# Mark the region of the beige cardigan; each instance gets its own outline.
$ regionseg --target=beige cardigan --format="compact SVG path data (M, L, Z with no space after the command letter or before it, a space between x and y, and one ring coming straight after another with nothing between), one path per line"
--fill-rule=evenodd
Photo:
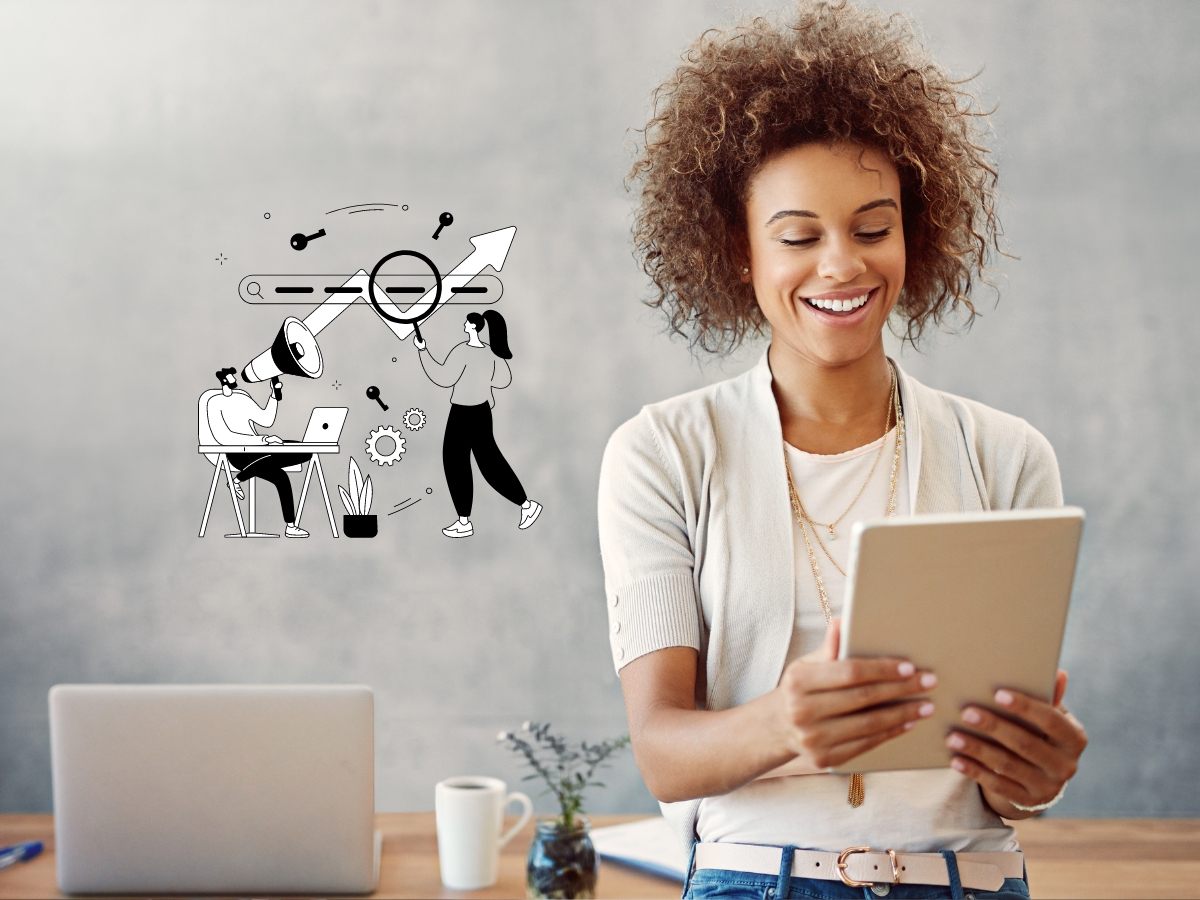
M784 462L782 430L765 352L760 362L745 374L647 407L613 433L605 452L600 476L598 513L613 658L617 670L643 654L676 645L698 650L697 708L719 710L741 705L772 690L779 682L792 633L795 603L794 544ZM1024 420L919 384L897 367L906 422L909 490L913 513L970 511L1062 506L1062 494L1056 458L1048 441ZM698 800L661 805L686 847L693 843ZM700 596L708 599L713 619L705 621Z

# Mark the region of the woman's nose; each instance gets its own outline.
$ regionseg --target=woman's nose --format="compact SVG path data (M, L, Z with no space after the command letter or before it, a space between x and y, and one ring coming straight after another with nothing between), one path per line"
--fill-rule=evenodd
M831 240L825 246L816 271L820 277L842 282L849 282L866 271L866 264L862 259L857 247L851 242L843 240Z

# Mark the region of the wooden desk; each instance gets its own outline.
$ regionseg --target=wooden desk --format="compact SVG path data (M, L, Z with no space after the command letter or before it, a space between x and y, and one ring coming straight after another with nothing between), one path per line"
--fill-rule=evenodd
M1113 820L1037 819L1016 824L1025 851L1033 898L1200 898L1200 820ZM377 814L377 826L384 834L380 887L374 898L436 898L441 897L524 898L524 863L534 829L530 824L502 850L499 882L493 888L472 892L446 891L440 883L433 812ZM0 871L0 900L32 900L62 897L56 890L52 816L46 815L0 815L0 846L31 838L44 841L48 849L37 859ZM681 885L604 862L598 884L599 898L678 898ZM640 816L592 816L595 827L635 820Z

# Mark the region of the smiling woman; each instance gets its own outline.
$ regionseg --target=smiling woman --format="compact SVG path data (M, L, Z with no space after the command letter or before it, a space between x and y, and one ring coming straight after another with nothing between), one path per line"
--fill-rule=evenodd
M1021 419L918 384L885 355L881 332L889 323L915 344L926 327L973 315L970 293L995 245L994 172L976 135L984 122L972 98L922 51L905 20L827 3L801 2L789 23L757 19L731 32L707 31L662 89L633 176L643 190L633 240L672 327L706 350L729 350L750 334L770 332L770 347L758 365L740 377L646 407L610 439L601 472L599 518L614 664L620 674L636 760L649 788L694 854L685 896L862 897L865 882L900 883L899 897L1028 897L1022 862L1008 819L1023 818L1055 802L1075 770L1087 735L1061 703L1067 676L1060 672L1052 704L1002 690L994 699L1010 716L968 706L962 721L993 739L986 743L962 731L947 736L950 768L847 776L826 773L932 715L936 676L902 659L836 660L849 542L841 539L856 519L883 515L1060 506L1062 497L1056 458L1046 439ZM865 847L888 848L875 857L856 855Z

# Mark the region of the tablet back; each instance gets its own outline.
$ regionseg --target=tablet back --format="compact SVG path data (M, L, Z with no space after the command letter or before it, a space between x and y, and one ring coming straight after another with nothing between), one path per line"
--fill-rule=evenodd
M369 687L352 685L56 685L49 695L57 865L60 890L70 893L293 894L367 893L374 889L377 870L374 841L373 698Z
M852 533L840 658L897 656L938 674L939 684L930 695L936 706L935 716L919 722L910 732L880 745L835 769L842 772L945 767L952 757L943 742L951 726L965 730L958 715L970 702L1002 713L992 699L996 688L1008 687L1049 701L1052 695L1082 530L1083 510L1071 508L922 516L855 523Z

